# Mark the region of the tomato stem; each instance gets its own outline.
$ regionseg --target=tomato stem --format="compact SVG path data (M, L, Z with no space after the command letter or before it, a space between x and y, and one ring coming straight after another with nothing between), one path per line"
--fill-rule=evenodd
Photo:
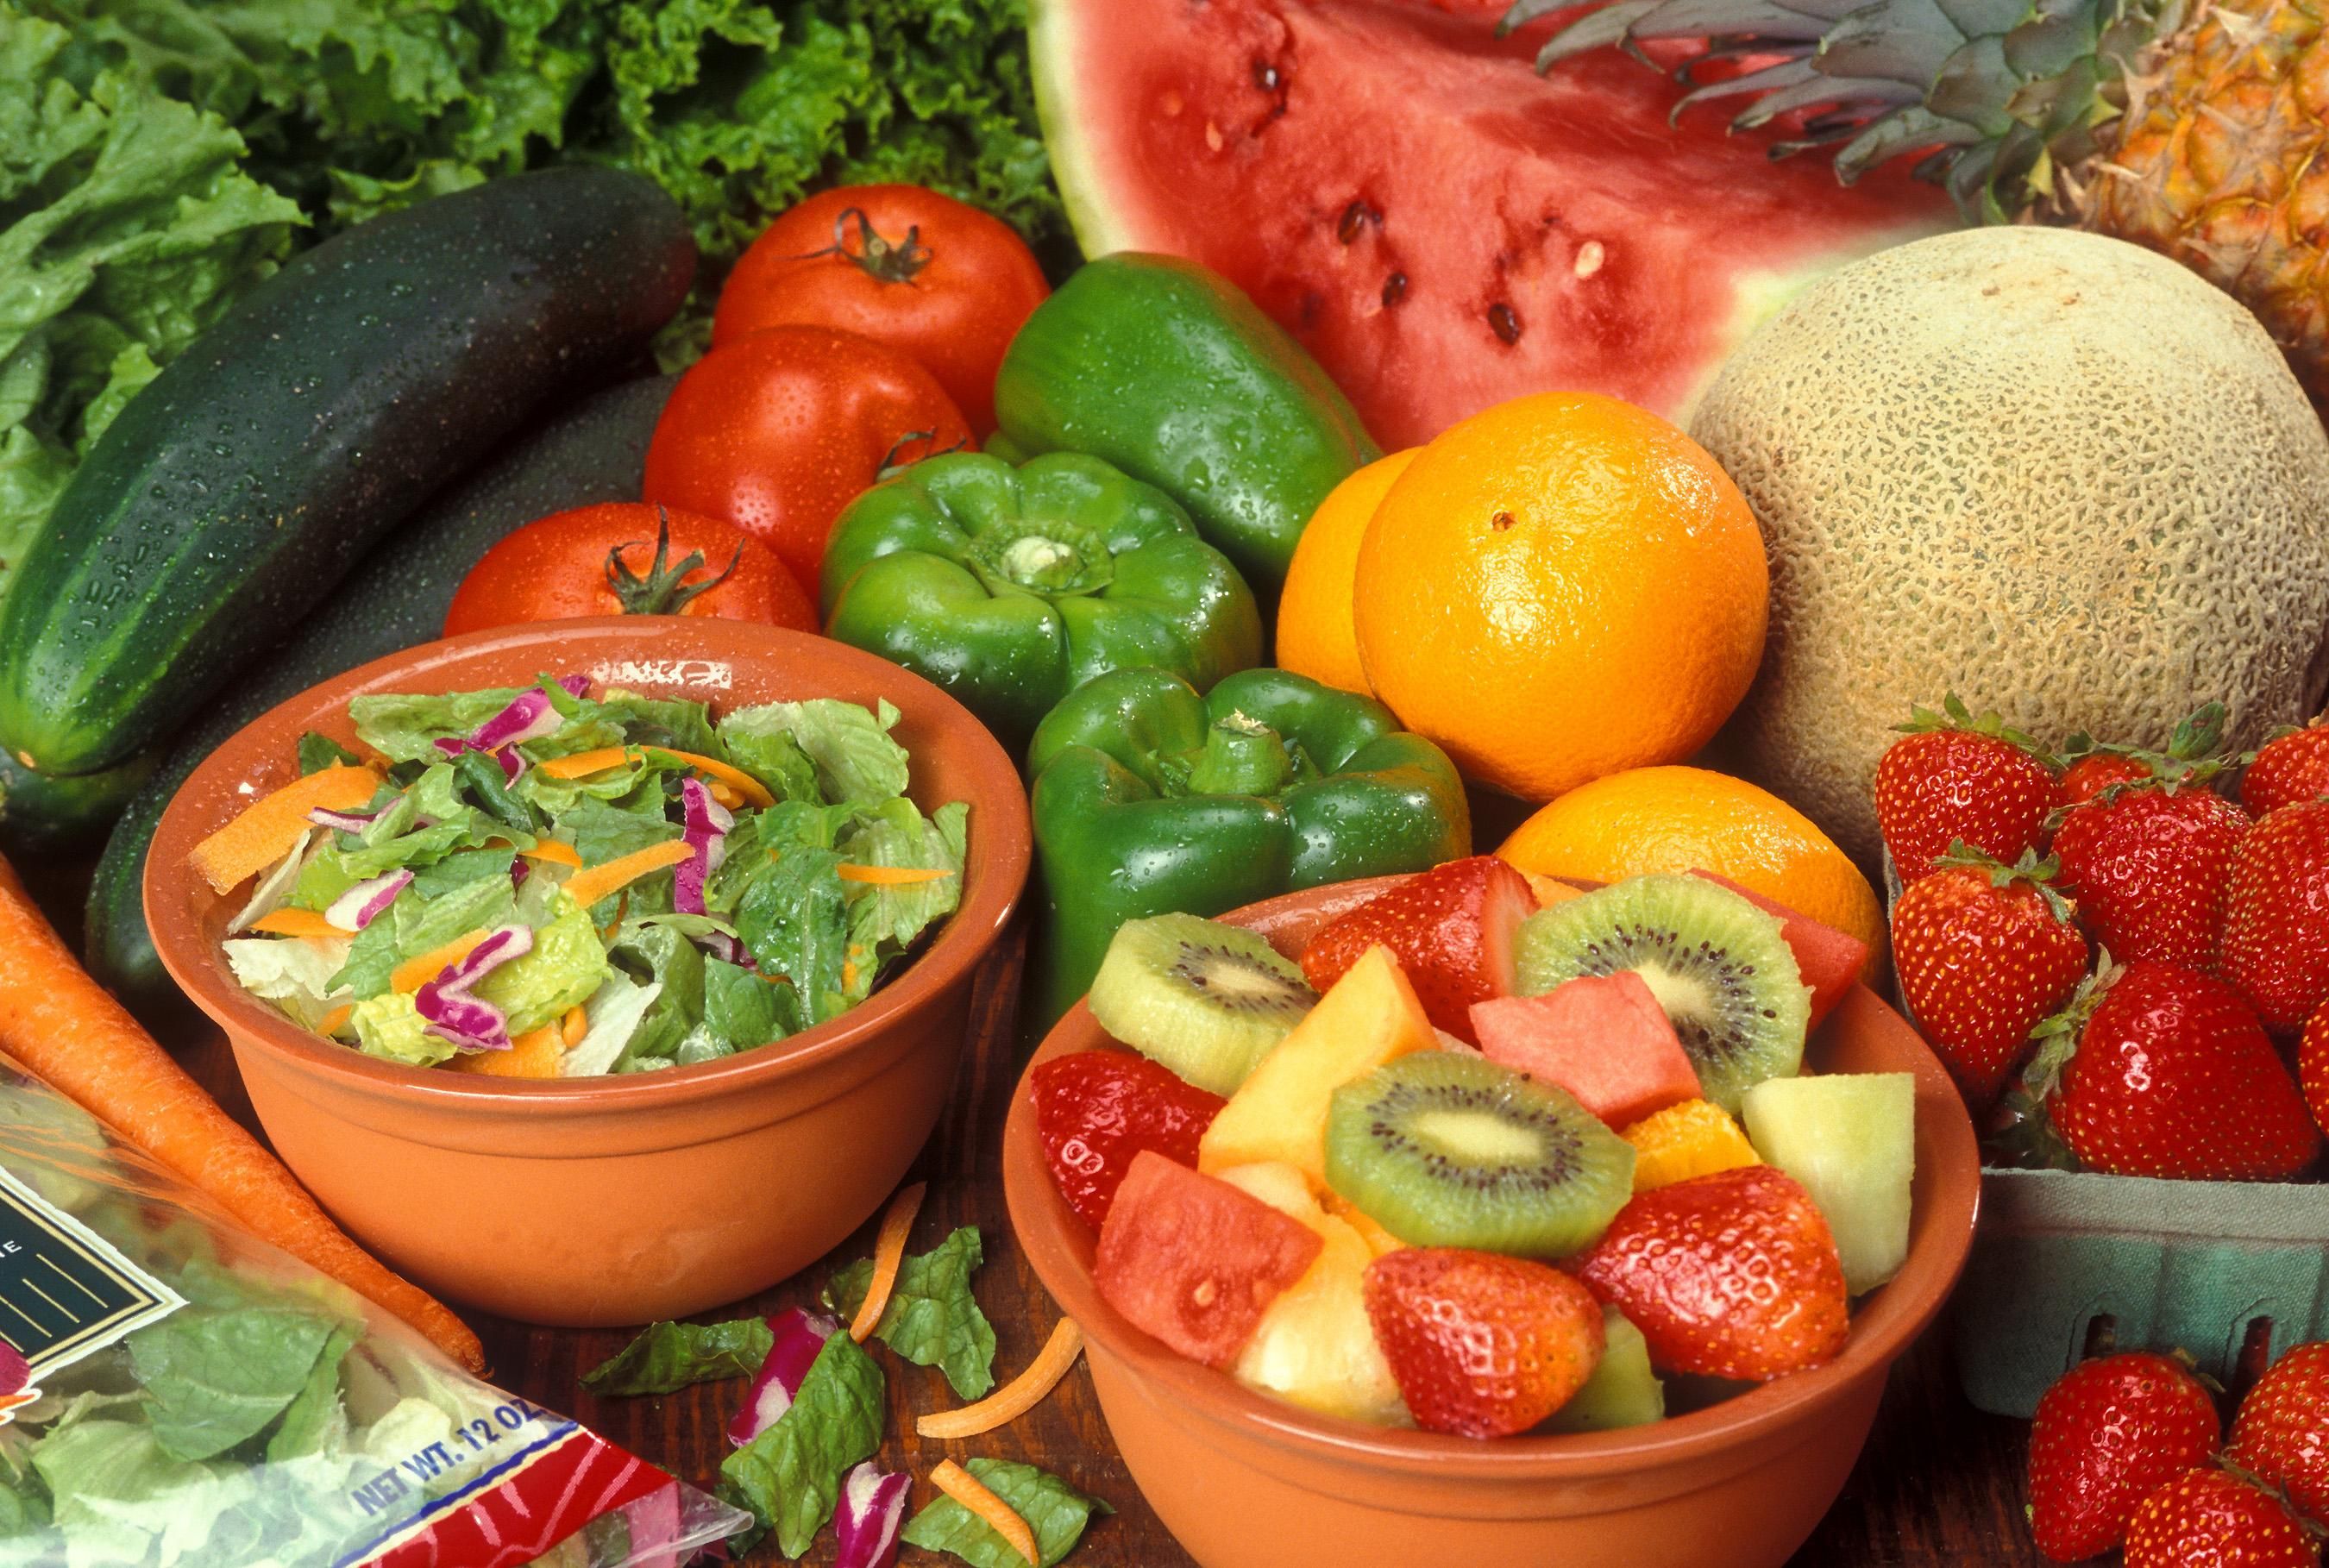
M689 574L704 568L707 563L701 550L692 551L676 564L669 564L669 529L667 510L659 505L655 556L645 578L631 571L622 559L624 551L645 541L627 541L609 549L606 569L608 583L625 614L678 615L692 600L728 580L740 564L741 542L726 567L715 575L693 584L683 581Z
M875 230L863 210L853 206L837 214L834 225L834 242L832 246L806 253L800 259L829 256L844 257L879 282L912 284L919 271L933 259L932 250L919 240L919 225L910 225L902 243L891 243ZM857 249L850 249L849 223L853 218L856 226Z

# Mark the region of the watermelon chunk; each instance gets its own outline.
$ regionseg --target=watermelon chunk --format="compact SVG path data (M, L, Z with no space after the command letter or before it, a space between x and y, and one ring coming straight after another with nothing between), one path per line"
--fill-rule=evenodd
M1608 393L1679 418L1732 346L1805 282L1847 261L1953 222L1946 197L1890 168L1843 188L1824 158L1769 159L1770 146L1795 127L1731 136L1723 104L1698 108L1669 127L1676 85L1612 50L1577 58L1542 80L1530 63L1542 39L1578 13L1561 12L1501 41L1494 33L1506 0L1032 0L1031 20L1037 97L1057 177L1086 254L1136 249L1188 256L1228 276L1305 344L1343 387L1386 451L1422 443L1457 419L1523 392L1568 389Z
M1815 1028L1862 978L1872 956L1867 944L1725 878L1702 869L1691 873L1736 892L1782 922L1782 934L1793 952L1804 983L1811 987L1809 1027Z
M1094 1268L1094 1282L1104 1299L1127 1319L1183 1356L1216 1367L1226 1367L1238 1357L1272 1302L1308 1270L1325 1244L1316 1231L1225 1181L1196 1172L1151 1150L1136 1155L1114 1197L1099 1237Z
M1578 977L1540 995L1496 999L1474 1005L1472 1018L1484 1056L1505 1066L1565 1089L1592 1113L1612 1127L1624 1127L1672 1105L1698 1097L1702 1091L1696 1072L1664 1010L1643 977L1631 970L1608 975Z

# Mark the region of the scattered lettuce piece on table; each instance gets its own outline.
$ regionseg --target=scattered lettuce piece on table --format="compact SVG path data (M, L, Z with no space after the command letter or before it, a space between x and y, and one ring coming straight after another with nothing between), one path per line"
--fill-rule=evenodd
M972 1401L992 1391L995 1339L993 1329L973 1295L969 1278L983 1262L982 1238L976 1226L962 1226L930 1252L905 1258L874 1335L906 1360L920 1366L939 1367L958 1397ZM825 1305L848 1321L863 1301L872 1276L872 1262L866 1258L835 1273L822 1293Z
M785 1557L797 1560L833 1516L845 1472L880 1450L886 1418L885 1385L879 1365L844 1332L828 1338L784 1416L721 1463L721 1498L752 1513L759 1526L731 1539L731 1549L741 1556L772 1531Z
M602 1396L666 1394L699 1383L754 1375L773 1346L773 1334L765 1318L757 1317L702 1325L662 1321L650 1325L619 1352L581 1376L582 1386Z
M1025 1520L1035 1537L1042 1568L1051 1568L1072 1552L1092 1516L1115 1512L1106 1502L1081 1493L1061 1479L1029 1464L976 1457L966 1461L966 1469ZM953 1498L942 1497L919 1511L906 1526L900 1540L929 1551L950 1553L978 1568L1025 1568L1025 1562L1004 1538Z

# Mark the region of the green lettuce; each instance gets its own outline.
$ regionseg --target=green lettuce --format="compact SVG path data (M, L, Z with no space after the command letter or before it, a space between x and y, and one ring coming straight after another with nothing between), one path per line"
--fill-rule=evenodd
M232 1450L267 1428L304 1393L327 1345L346 1348L343 1325L335 1318L289 1308L219 1310L188 1307L127 1338L134 1372L148 1394L147 1418L162 1451L176 1460L203 1460Z
M775 1423L722 1461L720 1497L752 1513L759 1526L731 1540L731 1550L741 1556L771 1530L785 1557L798 1559L832 1516L844 1474L880 1449L886 1413L884 1380L877 1364L844 1332L829 1337L787 1411Z
M757 1317L707 1325L659 1321L642 1330L627 1347L581 1376L581 1385L602 1396L664 1394L702 1382L752 1376L766 1359L775 1338L766 1319Z
M811 761L824 799L837 803L876 802L904 794L909 784L909 754L889 734L899 720L899 709L883 699L877 712L842 699L816 699L796 702L774 702L736 710L721 720L720 734L732 747L749 745L753 739L782 733Z
M975 1457L965 1467L1026 1522L1036 1540L1041 1568L1051 1568L1074 1549L1092 1515L1114 1512L1107 1503L1081 1493L1061 1479L1029 1464ZM951 1498L941 1498L925 1507L908 1523L900 1537L903 1542L929 1551L949 1553L979 1568L1026 1568L1025 1561L1001 1535Z
M994 1387L995 1332L973 1295L969 1278L984 1261L981 1235L976 1226L963 1226L931 1251L904 1259L874 1335L910 1363L941 1368L956 1394L966 1401L982 1397ZM866 1258L834 1274L823 1291L824 1303L845 1320L853 1320L870 1284L873 1263Z

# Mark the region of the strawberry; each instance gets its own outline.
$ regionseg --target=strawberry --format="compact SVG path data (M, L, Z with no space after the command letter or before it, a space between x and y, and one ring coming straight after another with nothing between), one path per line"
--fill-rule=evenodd
M1032 1069L1029 1087L1040 1141L1061 1194L1081 1218L1097 1230L1103 1225L1117 1190L1135 1155L1147 1149L1193 1169L1201 1137L1225 1101L1179 1078L1175 1074L1147 1058L1116 1050L1090 1050L1052 1059Z
M2089 803L2110 789L2153 779L2155 775L2153 766L2136 755L2115 750L2096 750L2077 758L2067 765L2060 784L2064 806Z
M1603 1350L1603 1312L1590 1293L1570 1276L1542 1263L1495 1253L1453 1248L1399 1248L1378 1258L1366 1269L1363 1292L1370 1323L1410 1412L1423 1430L1483 1438L1510 1435L1537 1425L1567 1402L1589 1377Z
M1874 783L1874 803L1882 839L1903 882L1914 882L1939 869L1939 860L1959 841L2009 863L2039 847L2046 820L2058 803L2058 786L2052 769L2029 737L2004 728L1995 712L1974 718L1955 694L1947 697L1941 715L1919 707L1879 762Z
M1323 925L1313 936L1299 958L1305 977L1322 994L1373 945L1389 946L1410 980L1434 1026L1476 1046L1468 1009L1474 1002L1512 994L1515 981L1513 937L1521 921L1538 907L1528 881L1516 869L1494 856L1475 856L1425 871Z
M2178 723L2164 753L2113 743L2098 743L2084 734L2073 736L2063 750L2068 764L2060 782L2064 803L2075 805L2092 800L2112 787L2156 778L2174 781L2179 784L2202 783L2225 769L2233 761L2221 750L2221 729L2228 712L2222 703L2210 702Z
M2211 977L2145 960L2099 973L2067 1010L2044 1023L2030 1077L2054 1128L2084 1167L2111 1174L2197 1179L2281 1180L2296 1175L2317 1155L2322 1142L2297 1088L2253 1010L2231 987Z
M2283 729L2259 748L2240 782L2240 799L2248 810L2258 818L2283 806L2315 801L2329 793L2329 714L2302 729Z
M2027 857L2013 870L1991 861L1954 865L1908 887L1896 904L1891 919L1893 957L1901 991L1926 1038L1951 1071L1967 1104L1977 1113L1986 1108L2021 1060L2032 1028L2068 1000L2088 966L2089 951L2066 905L2047 882L2053 868Z
M2197 970L2212 967L2233 853L2250 824L2241 807L2205 787L2163 782L2119 786L2064 812L2054 836L2054 851L2060 862L2062 890L2076 901L2081 917L2099 945L2122 962L2148 959Z
M2297 1509L2318 1523L2329 1524L2329 1342L2314 1342L2293 1347L2259 1378L2242 1402L2234 1421L2228 1457L2250 1475L2285 1490Z
M2299 1043L2296 1060L2299 1087L2317 1125L2329 1133L2329 1008L2323 1009L2307 1022Z
M1772 1167L1752 1165L1684 1180L1634 1196L1594 1246L1568 1264L1599 1300L1617 1309L1645 1334L1654 1365L1663 1371L1762 1382L1824 1364L1841 1351L1849 1332L1846 1289L1831 1230L1809 1195L1796 1180Z
M2220 953L2221 972L2254 1003L2268 1027L2286 1030L2300 1028L2329 998L2329 801L2283 806L2261 821L2241 840L2230 868Z
M2038 1404L2032 1427L2029 1463L2030 1519L2033 1539L2045 1556L2065 1563L2087 1559L2119 1545L2130 1516L2147 1494L2211 1456L2219 1444L2220 1420L2209 1390L2183 1362L2160 1354L2133 1352L2083 1361L2048 1387Z
M2221 1469L2195 1468L2153 1491L2137 1507L2126 1530L2126 1568L2320 1568L2319 1542L2280 1498Z

